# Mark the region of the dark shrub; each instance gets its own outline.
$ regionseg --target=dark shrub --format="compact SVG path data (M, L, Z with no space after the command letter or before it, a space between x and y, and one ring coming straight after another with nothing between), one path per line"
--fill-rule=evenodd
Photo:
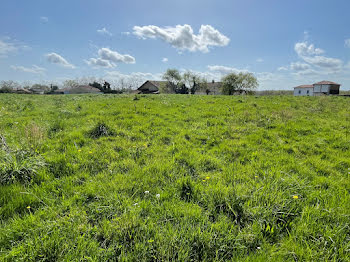
M113 130L108 126L104 123L99 123L90 131L90 135L92 138L96 138L110 136L114 136L115 134Z

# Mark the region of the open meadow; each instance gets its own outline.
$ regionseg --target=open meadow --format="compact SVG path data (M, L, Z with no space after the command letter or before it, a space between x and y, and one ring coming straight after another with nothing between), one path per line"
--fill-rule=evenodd
M346 97L235 96L146 95L72 95L52 96L0 94L0 239L0 261L231 261L350 261L350 100Z

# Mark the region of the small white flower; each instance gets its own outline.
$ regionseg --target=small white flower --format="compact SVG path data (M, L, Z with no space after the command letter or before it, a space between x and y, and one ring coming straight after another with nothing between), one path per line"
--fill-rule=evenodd
M137 206L138 206L138 203L135 203L132 205Z
M160 198L160 194L156 194L156 198L160 199L158 198Z
M258 250L262 249L260 248L262 247L257 247Z
M143 193L148 194L149 194L149 191L146 191Z

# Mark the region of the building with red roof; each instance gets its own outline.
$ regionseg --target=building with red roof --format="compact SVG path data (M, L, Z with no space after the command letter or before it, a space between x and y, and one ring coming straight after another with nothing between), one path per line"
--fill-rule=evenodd
M334 82L328 81L322 81L316 83L312 85L302 85L295 87L294 88L294 96L311 96L332 95L339 95L341 85Z

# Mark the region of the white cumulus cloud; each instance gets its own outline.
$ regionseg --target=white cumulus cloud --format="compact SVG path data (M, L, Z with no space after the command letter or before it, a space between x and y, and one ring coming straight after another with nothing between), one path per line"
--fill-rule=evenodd
M32 67L16 66L11 66L12 69L16 71L20 71L28 73L39 74L43 74L46 70L47 69L34 65Z
M116 67L116 63L120 63L133 64L137 61L136 60L135 58L128 54L121 54L108 48L102 48L98 50L98 57L96 58L91 58L85 61L88 64L92 66L98 66L108 68L112 68Z
M105 35L112 36L112 32L111 34L105 27L101 29L98 29L97 32L102 35Z
M162 61L164 63L168 62L168 58L163 58Z
M227 46L231 40L229 38L221 33L210 25L201 25L199 30L199 34L194 34L192 27L186 24L184 25L177 25L174 27L166 27L162 28L154 25L142 26L133 26L133 33L137 36L143 39L152 38L152 39L159 38L166 42L170 44L174 47L180 50L188 50L192 52L199 51L204 53L209 52L209 47L214 46Z
M89 65L94 66L98 66L108 68L112 68L117 66L113 63L107 60L106 60L99 58L91 58L87 60L86 59L86 63Z
M309 45L308 42L304 41L306 42L300 42L295 44L295 49L296 53L300 56L317 55L323 54L324 52L325 51L319 48L314 48L316 47L312 44Z
M119 53L108 48L100 48L102 49L98 50L98 54L101 59L106 60L117 63L119 63L133 64L136 62L135 58L128 54L119 54Z
M75 67L75 66L71 64L64 58L58 54L56 53L49 53L45 55L48 62L52 63L57 64L64 67L74 69Z
M306 67L307 67L304 63L304 69L300 68L300 62L299 65L299 71L308 70L306 71L311 72L310 70L311 66L317 67L319 69L324 70L325 73L337 72L342 70L344 64L342 60L335 58L334 58L323 56L320 55L326 52L323 49L317 48L312 44L308 44L307 42L300 42L295 44L295 50L298 56L303 60L310 65L307 69Z

